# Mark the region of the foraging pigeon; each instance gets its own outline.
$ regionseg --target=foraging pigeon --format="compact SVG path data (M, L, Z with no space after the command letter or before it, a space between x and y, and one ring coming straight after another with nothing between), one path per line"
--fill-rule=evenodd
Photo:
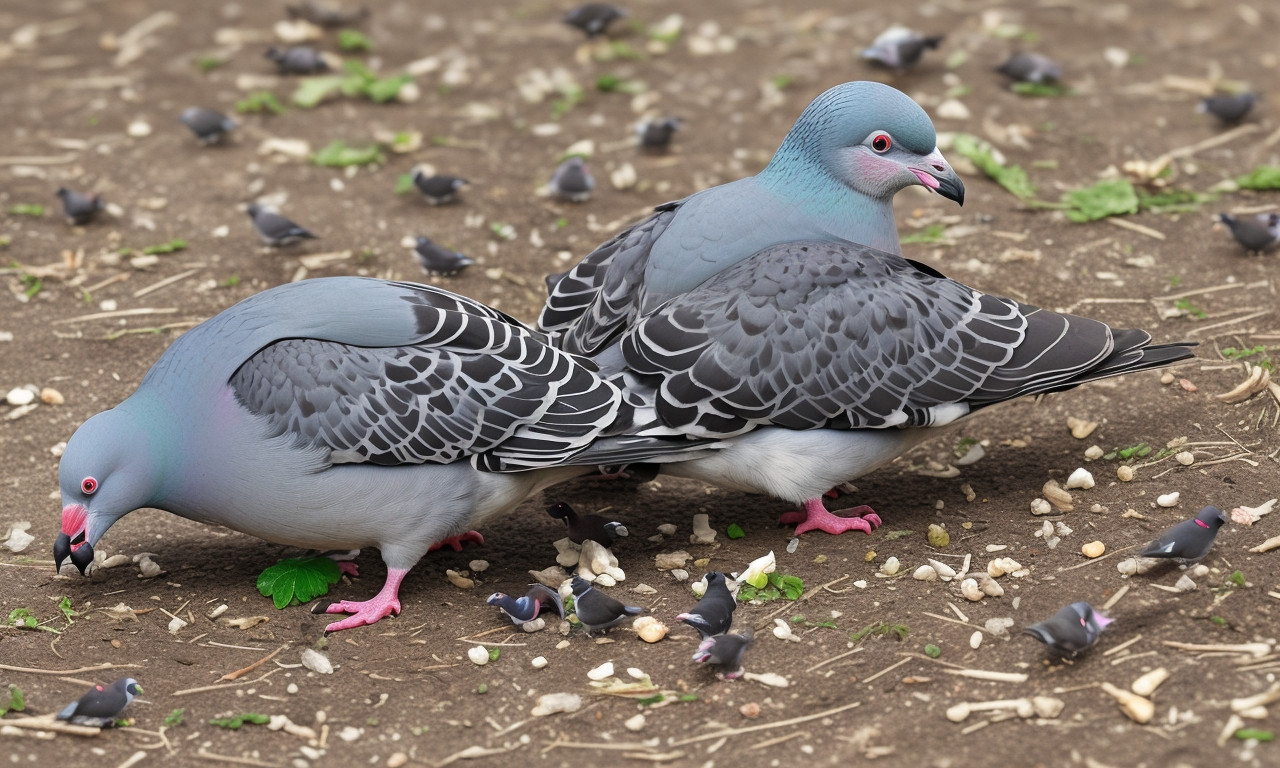
M667 117L665 118L653 118L640 121L635 125L635 131L643 147L647 149L659 150L667 148L674 134L682 126L682 122L679 118Z
M207 145L220 143L224 136L236 127L236 123L224 115L214 110L198 107L191 107L184 110L180 116L180 121L190 129L200 143Z
M1040 84L1058 82L1061 77L1061 67L1055 62L1041 54L1021 52L1013 53L1006 61L994 70L1016 82L1036 83Z
M430 205L440 205L454 202L460 189L469 183L466 179L444 174L438 174L427 177L421 170L416 170L412 178L414 184Z
M261 242L269 247L281 247L297 243L304 239L318 239L317 236L285 217L267 209L256 203L248 206L247 212L251 219L255 230Z
M1202 114L1207 113L1214 115L1223 123L1228 125L1240 122L1252 109L1256 101L1256 95L1248 92L1236 94L1219 94L1201 99L1197 107L1197 112Z
M1152 558L1171 559L1183 566L1195 564L1208 554L1222 525L1228 521L1227 517L1218 507L1206 506L1193 519L1184 521L1165 530L1139 552L1139 557Z
M308 46L292 46L283 50L273 46L265 50L264 57L273 61L277 66L279 75L309 75L329 70L329 64L318 51Z
M177 338L126 401L85 421L69 440L58 469L64 512L53 555L58 568L69 557L84 572L100 539L117 520L136 508L152 507L240 531L278 544L320 550L378 547L387 566L386 585L370 601L335 603L327 612L355 614L326 628L332 631L373 623L399 610L398 589L406 574L432 545L508 510L544 487L638 451L645 462L680 449L668 441L601 437L628 410L619 391L575 358L545 345L536 334L508 316L474 301L430 286L353 277L333 277L294 282L251 296Z
M1253 217L1239 218L1227 213L1217 214L1217 220L1227 226L1236 240L1249 252L1260 253L1267 250L1280 241L1280 213L1260 214Z
M563 23L581 30L589 39L607 33L608 27L616 20L627 17L627 13L620 7L606 3L586 3L569 11L562 19Z
M474 260L462 254L443 247L423 236L417 236L414 254L420 267L428 274L450 276L456 274L466 267L475 264Z
M560 337L555 342L568 351L586 355L601 350L638 317L764 248L783 242L807 239L847 240L900 254L891 198L902 188L919 184L961 203L965 187L937 149L935 131L925 111L902 92L877 82L852 82L833 87L815 99L801 115L766 168L757 175L703 191L682 200L659 206L653 216L627 229L589 254L558 282L540 314L539 327Z
M741 633L729 633L705 637L692 657L695 662L712 664L725 668L724 679L736 679L742 676L742 657L752 644L754 633L749 626Z
M902 26L893 26L881 33L868 48L862 51L861 57L889 68L903 71L916 67L925 49L936 49L943 39L944 35L926 36Z
M584 202L590 199L595 186L595 181L585 163L584 159L579 156L572 156L560 164L554 172L548 183L548 190L553 194L565 200L572 202Z
M108 686L96 685L76 701L68 705L57 715L57 719L79 725L103 728L114 726L117 719L134 698L142 694L142 689L135 678L122 678Z
M638 606L628 606L594 588L592 584L578 576L572 578L572 592L574 596L574 610L579 622L585 626L590 634L604 632L623 621L628 617L642 613L645 609Z
M865 519L834 517L823 506L824 491L878 468L937 431L985 407L1027 395L1066 390L1088 381L1169 364L1192 356L1191 344L1153 344L1145 331L1114 329L1098 321L1054 312L980 292L944 276L925 265L857 244L811 241L776 245L732 266L642 318L613 345L593 359L632 399L639 422L631 431L638 435L678 434L721 440L727 447L662 470L736 490L766 494L804 506L797 535L815 528L834 534L855 528L868 532L881 521L862 506Z
M551 505L547 510L550 516L564 521L567 527L570 540L578 545L587 540L592 540L605 547L609 547L619 538L628 536L629 532L623 523L593 514L579 515L567 504L562 502Z
M517 599L500 592L492 594L487 600L487 604L499 607L514 624L520 626L537 618L541 612L553 610L563 619L565 615L563 602L558 592L540 584L534 584L524 596Z
M73 224L82 226L89 223L103 207L100 195L95 193L83 194L67 188L59 188L55 194L62 202L65 214Z
M358 25L370 16L369 8L363 7L353 11L348 11L332 5L314 0L305 0L297 5L286 6L286 12L291 19L302 19L326 29L336 29Z
M706 574L706 589L701 599L690 611L677 615L676 619L683 622L696 629L702 638L723 634L729 630L736 605L736 600L728 588L725 575L717 571Z
M1114 620L1094 610L1089 603L1081 601L1073 603L1061 609L1050 619L1024 627L1024 633L1032 636L1060 654L1073 656L1096 643L1101 633Z

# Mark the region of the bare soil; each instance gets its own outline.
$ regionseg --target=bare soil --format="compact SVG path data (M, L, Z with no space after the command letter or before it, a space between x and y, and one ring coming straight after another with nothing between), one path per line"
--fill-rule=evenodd
M15 765L102 764L206 765L213 755L249 765L333 765L436 764L467 749L495 750L477 764L593 765L616 760L729 765L846 764L883 747L902 765L1276 765L1275 745L1222 736L1233 698L1268 689L1278 665L1175 650L1164 643L1276 643L1280 572L1275 555L1247 551L1276 532L1277 516L1223 529L1195 592L1170 594L1177 570L1126 579L1115 568L1131 549L1207 504L1255 506L1277 495L1277 402L1266 392L1236 405L1215 400L1246 375L1219 350L1279 342L1274 256L1250 257L1211 223L1211 212L1280 206L1274 194L1234 192L1192 212L1127 216L1147 233L1105 222L1071 224L1058 212L1028 209L953 153L969 189L963 209L916 188L899 195L896 210L904 234L938 223L952 227L948 243L906 246L907 254L987 291L1151 331L1158 341L1199 340L1201 358L1176 369L1187 388L1148 372L998 409L860 481L854 502L872 505L886 521L872 536L807 534L789 555L778 502L665 479L637 486L588 481L562 486L485 530L485 546L428 555L404 584L400 617L331 637L325 650L338 670L325 677L295 666L329 621L297 606L279 612L254 589L260 570L296 552L150 509L128 515L101 542L105 553L153 552L166 573L146 581L129 565L87 579L55 575L49 555L59 523L55 449L87 417L124 399L178 332L257 291L299 277L352 273L424 280L401 239L423 233L481 262L441 284L532 321L543 295L541 283L652 206L758 170L807 101L833 83L880 77L934 109L952 89L972 116L935 120L940 131L982 134L1028 171L1044 200L1095 181L1110 168L1209 139L1225 130L1194 110L1196 81L1218 77L1264 90L1276 80L1280 8L1261 2L947 2L884 4L629 1L632 20L649 23L683 12L684 32L666 53L600 62L559 19L568 3L416 3L375 0L366 30L383 72L435 55L442 66L417 78L422 97L409 105L342 99L276 116L246 115L227 146L199 147L176 117L191 104L233 111L241 77L274 71L261 54L284 3L169 3L139 0L55 0L0 8L0 115L4 115L0 195L5 291L0 298L0 390L30 384L59 389L66 401L0 420L0 530L30 520L33 545L0 558L0 616L24 606L59 632L0 630L0 680L24 690L29 714L56 712L91 683L135 675L146 693L129 711L135 728L88 737L0 734ZM601 643L582 634L512 632L483 600L491 591L521 592L529 570L550 566L562 527L542 512L550 500L613 510L635 534L615 549L628 579L612 591L674 625L669 638L650 646L623 628ZM654 554L684 548L707 569L735 571L770 550L812 593L802 604L742 605L736 625L758 627L747 671L784 675L790 687L723 681L690 660L696 635L672 618L694 602L686 586L653 569ZM1200 192L1278 158L1276 106L1264 98L1247 134L1174 162L1173 185ZM424 147L352 173L258 154L265 137L364 143L379 129L422 131ZM1127 588L1099 645L1073 662L1049 662L1044 648L1016 630L1077 599L1100 604ZM982 568L999 544L1031 574L1002 580L1006 595L969 604L952 584L875 577L890 555L909 572L932 557ZM686 119L669 155L642 154L626 141L636 116L630 95L593 88L602 73L642 81L655 98L649 110ZM871 70L856 53L893 22L949 36L912 74ZM1021 47L1059 59L1075 95L1037 100L1012 94L991 68ZM535 196L565 148L584 137L596 140L597 196L578 206ZM287 193L282 211L324 238L293 251L262 251L241 206L272 193ZM1050 550L1028 506L1048 479L1062 480L1081 465L1098 479L1060 519L1075 531ZM644 670L661 689L697 696L658 707L591 693L585 672L603 662ZM949 722L943 712L958 702L1043 694L1063 699L1059 719ZM436 208L393 190L396 177L422 162L473 181L458 205ZM1139 462L1134 482L1117 481L1118 460L1085 461L1087 447L1165 446L1185 437L1197 463ZM524 101L514 83L524 72L558 68L582 85L586 98L557 120L551 102ZM1150 725L1131 723L1097 684L1122 687L1156 666L1169 669ZM61 185L96 191L121 210L80 229L64 222L52 193ZM141 56L118 67L102 42L169 6L179 17L148 36ZM244 711L286 716L319 732L315 741L255 724L228 731L207 720ZM361 600L377 591L385 570L372 550L332 595ZM983 441L987 454L952 478L922 476L932 460L946 466L963 438ZM575 714L532 718L536 697L551 692L580 692L587 706ZM467 661L464 638L491 630L502 657L482 668ZM473 592L456 589L443 575L481 557L490 563ZM177 239L188 247L135 266L119 252ZM975 625L1011 617L1016 633L969 648ZM689 545L690 515L705 511L720 534L714 545ZM288 649L234 684L184 695L283 647ZM996 683L950 675L953 666L1028 675L1025 683ZM836 629L795 623L796 644L772 636L772 616L834 622ZM261 41L223 48L214 38L224 27L262 32ZM1039 39L1004 39L983 27L989 12ZM853 633L880 622L908 627L905 639L877 633L851 644ZM245 631L205 615L225 602L227 618L269 616ZM714 55L695 55L688 43L697 34L729 41ZM937 552L924 539L929 523L945 524L952 543ZM608 175L630 162L640 183L615 190ZM1100 423L1083 441L1068 433L1069 415ZM118 623L99 610L121 603L147 614ZM1096 538L1110 554L1089 562L1079 548ZM155 313L84 320L106 307ZM645 36L620 28L614 38L644 51ZM56 604L65 595L80 614L68 627ZM7 212L33 202L48 207L40 218ZM193 62L208 55L229 60L205 74ZM647 540L667 521L680 529L671 540ZM1103 57L1109 46L1131 55L1122 68ZM1155 508L1154 498L1177 490L1177 507ZM515 240L497 239L490 225L511 224ZM183 725L164 728L165 716L182 707ZM642 711L647 720L637 733L622 724ZM307 255L347 253L303 268ZM170 611L192 622L170 634ZM292 82L268 87L287 104ZM1276 731L1275 715L1248 726ZM857 703L828 717L784 723ZM1248 586L1224 586L1238 569ZM730 522L747 534L728 541Z

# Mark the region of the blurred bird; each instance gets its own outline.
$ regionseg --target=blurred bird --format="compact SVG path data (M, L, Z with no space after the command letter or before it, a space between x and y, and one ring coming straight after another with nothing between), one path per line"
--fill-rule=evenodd
M1259 214L1253 217L1239 218L1227 213L1217 214L1216 220L1227 226L1236 240L1249 252L1260 253L1268 249L1280 241L1280 213Z
M534 584L523 597L517 599L501 592L492 594L487 600L487 604L499 607L502 611L518 627L537 618L541 612L553 610L563 619L565 615L563 602L558 592L540 584Z
M563 17L562 22L568 25L579 29L585 33L589 39L607 33L608 27L616 20L627 17L627 13L618 6L606 3L587 3L571 10Z
M593 514L579 515L567 504L562 502L551 505L547 511L551 517L562 520L566 524L570 540L580 545L587 540L594 541L605 547L611 546L617 539L629 535L627 528L621 522L609 520L602 516Z
M219 143L224 137L228 133L236 127L236 123L224 115L214 110L198 107L190 107L183 111L180 117L180 121L187 126L201 143L207 145Z
M1222 525L1227 522L1227 517L1218 507L1206 506L1193 519L1184 521L1165 530L1139 552L1139 557L1170 559L1184 566L1197 563L1208 554Z
M1242 121L1252 109L1256 101L1256 94L1247 92L1236 94L1219 94L1201 99L1197 107L1197 112L1202 114L1206 113L1214 115L1224 124L1234 124Z
M718 572L706 573L707 588L699 602L688 612L677 615L676 619L683 622L696 629L702 638L724 634L729 630L736 605L736 600L727 585L725 574Z
M635 130L640 140L641 146L647 149L658 150L668 148L673 135L681 126L682 122L680 118L670 117L643 119L636 124Z
M879 35L868 48L861 52L862 58L899 71L909 70L917 65L926 49L936 49L945 36L926 36L902 26L893 26Z
M68 705L57 715L57 719L79 725L103 728L113 726L123 711L135 697L141 695L142 689L135 678L122 678L108 686L96 685L75 702Z
M1061 609L1050 619L1027 626L1023 631L1061 654L1073 656L1096 643L1101 633L1113 620L1095 611L1089 603L1081 601L1073 603Z
M444 174L427 176L420 170L416 170L412 178L414 184L430 205L440 205L454 202L460 189L469 183L466 179Z
M595 181L585 163L584 159L579 156L573 156L561 163L553 174L548 184L549 191L561 198L573 202L584 202L590 198L595 186Z
M1057 82L1061 76L1061 68L1057 63L1042 55L1035 53L1018 52L1011 55L1004 63L997 67L995 71L1008 77L1016 82L1038 83L1039 84Z
M724 678L735 679L742 675L742 657L753 642L753 630L749 627L740 634L734 633L705 637L692 657L695 662L712 664L725 668Z
M606 631L631 616L641 614L646 609L636 606L628 606L594 588L592 584L575 575L572 581L572 591L575 599L574 612L579 620L587 629L590 634Z
M264 57L273 61L277 66L279 74L290 75L308 75L329 70L328 63L319 52L309 46L292 46L285 49L270 47L264 52Z
M435 243L425 236L417 236L416 244L413 252L419 265L426 273L434 275L453 276L466 267L475 264L474 260L458 252L454 252Z
M59 188L55 194L61 199L65 214L73 224L82 226L90 222L103 207L100 195L95 193L83 194L67 188Z
M286 6L286 12L291 19L302 19L326 29L335 29L357 25L367 19L370 14L368 8L362 7L353 11L348 11L332 5L311 0L306 0L298 5Z
M318 239L317 236L285 217L274 212L268 210L255 203L248 206L247 212L251 219L255 230L262 243L271 247L280 247L289 245L299 242L304 239Z

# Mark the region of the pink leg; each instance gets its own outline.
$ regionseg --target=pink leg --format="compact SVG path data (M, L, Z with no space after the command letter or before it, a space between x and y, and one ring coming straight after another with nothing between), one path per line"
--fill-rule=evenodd
M458 536L449 537L437 542L429 547L428 551L434 551L446 546L450 547L456 552L461 552L464 542L471 542L483 545L484 541L483 537L479 532L472 530Z
M331 604L327 609L326 613L348 613L352 615L340 621L329 624L324 631L329 633L375 623L389 615L399 613L401 607L398 598L398 590L409 569L389 568L384 586L381 591L370 600L361 602L342 601Z
M798 536L811 530L820 530L835 535L851 530L858 530L868 533L881 524L880 518L871 508L865 505L842 511L850 513L853 517L842 517L833 514L825 508L821 498L805 500L803 512L787 512L779 519L783 524L798 523L794 534Z

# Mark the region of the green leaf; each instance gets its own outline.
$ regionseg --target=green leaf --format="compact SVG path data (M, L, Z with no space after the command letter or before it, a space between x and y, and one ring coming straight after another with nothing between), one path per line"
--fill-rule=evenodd
M497 661L501 654L501 647L496 646L488 648L488 656L490 661Z
M236 102L235 108L238 113L257 113L267 111L277 115L284 113L285 108L271 91L258 91L250 94L244 99Z
M1139 207L1139 200L1132 184L1127 179L1107 179L1098 182L1091 186L1067 192L1062 199L1069 207L1065 214L1071 221L1080 223L1102 219L1112 216L1136 213Z
M409 192L414 189L413 174L406 173L398 175L394 190L395 194L404 194Z
M406 74L379 79L367 85L363 91L366 96L376 103L383 103L395 99L403 87L413 81L413 77Z
M23 692L16 684L9 684L6 696L0 697L0 717L11 711L20 712L25 710L25 700Z
M1036 195L1036 190L1026 173L1020 166L1015 165L1005 166L997 159L991 145L971 134L961 133L954 137L954 148L960 154L968 158L982 172L1019 199L1026 201L1034 199Z
M781 589L788 599L793 601L799 599L802 595L804 591L804 585L802 580L798 577L790 575L786 575L781 578Z
M696 693L686 693L678 697L681 702L693 702L698 700L698 697Z
M187 242L183 239L175 239L168 242L143 248L143 253L148 255L161 254L165 254L183 250L187 247Z
M1036 97L1056 97L1073 95L1073 90L1059 83L1041 83L1019 82L1011 85L1011 90L1021 95Z
M58 607L68 624L73 623L73 617L77 616L80 614L72 608L72 603L69 596L63 596L59 602Z
M328 558L317 558L287 559L265 569L257 580L257 588L263 596L272 598L277 609L282 609L295 602L304 603L328 593L328 586L340 581L341 573L336 562Z
M729 539L739 539L744 537L745 533L741 527L735 523L731 523L726 530L726 534Z
M1256 168L1248 174L1238 177L1236 181L1238 186L1245 189L1264 190L1280 189L1280 166L1270 165Z
M1226 347L1221 349L1220 352L1224 358L1235 360L1242 359L1255 356L1266 352L1266 345L1259 345L1251 348L1242 348Z
M924 648L924 652L926 656L936 659L941 656L942 650L938 645L932 644L927 644Z
M232 730L238 730L244 723L257 724L261 725L269 723L270 717L266 715L257 713L242 713L231 717L216 719L212 719L207 722L212 725Z
M182 725L184 718L185 708L179 708L170 712L164 719L163 723L166 727L173 728Z
M659 703L665 700L665 696L662 694L657 694L652 696L643 698L637 699L637 703L641 706L647 706Z
M487 684L480 684L477 688L476 692L482 695L487 693L488 689Z
M376 143L365 147L350 147L340 140L335 140L310 157L311 162L317 165L329 167L342 167L385 162L385 157Z
M9 213L16 215L21 215L33 217L42 217L45 209L43 205L39 204L17 204L9 208Z
M1229 577L1230 583L1238 587L1242 588L1246 586L1246 580L1244 575L1241 570L1235 570Z
M292 103L296 106L303 108L313 108L342 88L343 84L347 77L340 75L324 76L303 78L291 98Z
M1275 736L1273 732L1259 729L1246 729L1238 729L1234 734L1235 738L1242 740L1254 740L1262 742L1270 742L1274 740Z
M215 56L202 56L194 60L195 65L201 72L206 73L222 66L228 63L228 59Z
M338 45L341 50L352 52L370 51L373 47L372 42L365 34L353 29L341 29L338 34Z

